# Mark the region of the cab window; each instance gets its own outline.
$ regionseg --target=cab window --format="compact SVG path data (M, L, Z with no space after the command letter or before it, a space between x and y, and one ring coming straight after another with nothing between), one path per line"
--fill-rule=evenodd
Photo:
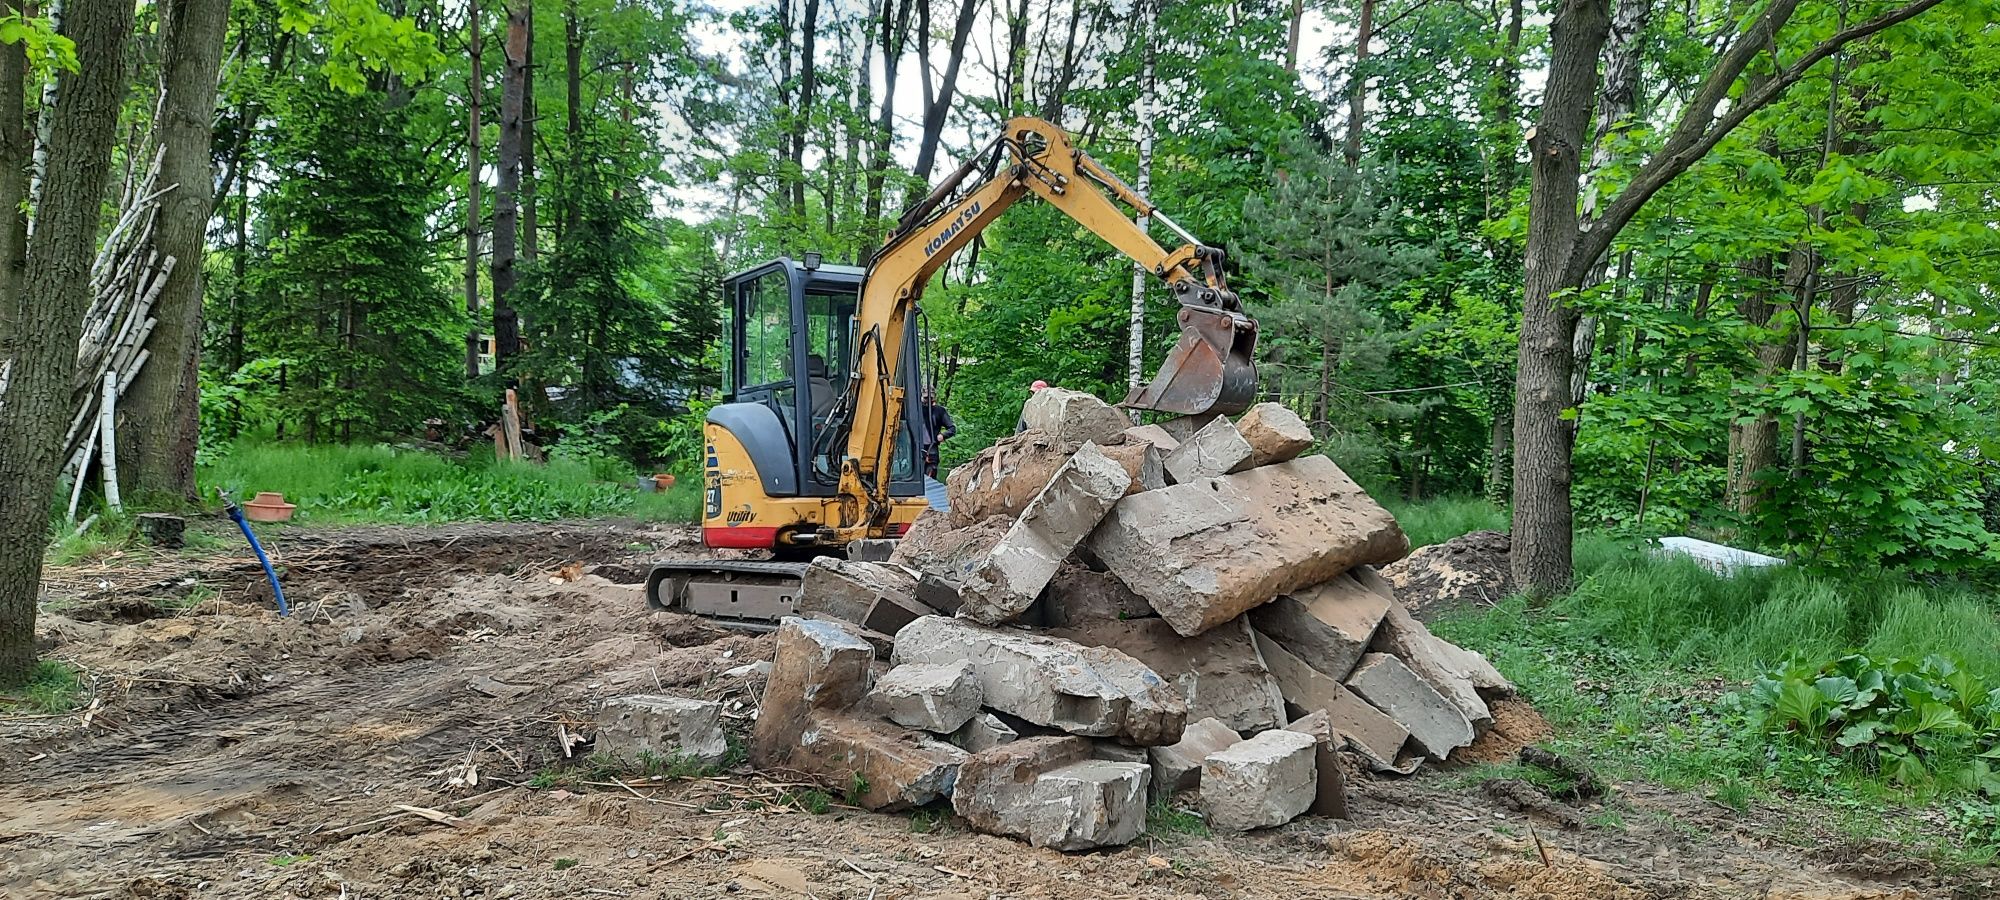
M743 329L743 360L738 389L791 382L791 365L790 289L782 270L763 275L742 289Z

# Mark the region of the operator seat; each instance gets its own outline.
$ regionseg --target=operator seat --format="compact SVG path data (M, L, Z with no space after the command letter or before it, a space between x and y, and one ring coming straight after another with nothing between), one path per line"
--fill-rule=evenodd
M809 396L812 417L816 421L822 421L835 403L835 390L827 376L827 367L823 358L817 354L808 354L807 375Z

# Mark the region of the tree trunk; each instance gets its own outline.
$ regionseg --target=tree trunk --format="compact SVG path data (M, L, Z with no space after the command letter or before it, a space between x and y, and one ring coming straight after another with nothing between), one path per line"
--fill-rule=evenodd
M800 28L801 36L800 83L797 109L792 118L792 134L790 150L792 183L791 188L791 202L800 230L800 240L804 242L806 209L805 200L806 176L804 166L804 154L817 88L816 44L819 0L804 0Z
M1292 0L1288 18L1287 47L1285 59L1285 68L1287 72L1296 74L1298 70L1298 59L1302 34L1302 23L1305 6L1303 0Z
M136 497L194 501L195 497L194 459L199 437L199 373L207 229L212 213L215 174L212 149L218 77L230 0L174 0L159 7L166 41L162 56L161 119L155 126L163 148L160 183L173 188L161 197L153 251L177 260L151 310L158 322L147 344L152 353L121 401L120 464Z
M556 241L560 252L577 227L579 211L574 197L582 156L578 149L582 139L582 106L581 89L584 40L579 19L577 0L568 0L564 11L565 88L566 114L564 131L568 154L566 179L570 185L561 194Z
M1343 149L1344 156L1351 165L1359 161L1361 153L1361 137L1365 116L1366 88L1366 64L1369 57L1369 44L1372 37L1375 0L1360 0L1353 67L1347 92L1349 115Z
M496 371L504 375L510 370L519 351L519 319L511 301L517 279L517 251L520 229L520 196L524 147L525 98L529 73L528 30L533 5L527 0L517 0L509 8L505 42L497 178L490 264L493 295L494 333Z
M918 154L913 174L918 181L927 183L938 152L947 114L952 104L966 42L977 18L977 0L962 0L952 35L949 54L935 94L929 97L923 120ZM927 7L922 0L918 0L920 15ZM926 34L922 36L928 46L928 34L925 28ZM928 84L928 65L926 61L926 80Z
M1512 568L1517 584L1530 593L1547 596L1567 589L1572 579L1571 456L1573 433L1563 415L1568 404L1575 312L1557 296L1579 235L1577 196L1587 127L1596 86L1598 55L1610 26L1605 0L1563 0L1551 23L1551 55L1543 105L1531 144L1531 192L1514 410L1515 456Z
M0 404L0 503L0 687L23 683L35 665L34 621L50 515L84 311L90 302L89 278L118 114L126 84L122 55L133 26L135 6L127 0L70 0L60 31L74 43L79 69L57 74L60 105L52 117L38 223L28 245L20 288L32 303L13 300L20 317L11 332L13 369L7 394ZM0 145L0 180L13 181L30 160L11 139ZM12 57L0 70L0 90L18 98L23 90L20 60ZM8 58L23 52L18 43L0 48ZM21 216L19 205L0 210L8 218ZM15 135L16 120L9 120L0 133ZM18 257L0 262L10 269L19 265Z
M900 59L905 48L912 4L922 0L882 0L880 33L884 70L884 85L880 111L872 137L863 216L864 230L857 263L865 264L880 241L885 182L892 163L891 152L894 129L895 96Z
M15 364L26 313L23 284L28 236L26 217L17 213L26 201L29 192L27 166L33 154L32 137L26 122L25 86L27 73L24 45L0 45L0 382L6 382ZM22 9L22 0L0 0L0 13L19 14ZM4 412L6 391L0 391L0 412Z
M1142 70L1135 116L1138 129L1137 191L1142 198L1150 193L1152 159L1155 136L1155 119L1153 102L1155 53L1152 28L1156 10L1153 4L1144 0L1136 6L1142 57ZM1149 274L1143 266L1135 265L1133 269L1128 328L1128 390L1137 391L1144 377L1144 328L1146 312L1146 290ZM1137 219L1139 231L1146 232L1151 217L1141 214ZM1135 423L1138 419L1138 410L1131 411Z
M479 278L479 240L482 217L483 161L482 107L484 86L482 61L483 43L483 22L477 0L468 0L469 67L467 105L467 193L463 282L465 307L470 324L465 339L464 363L467 382L478 378L482 330L478 317L481 301Z
M532 12L532 0L527 0L530 12L526 24L526 50L523 71L524 91L522 105L519 194L521 210L520 237L520 257L531 263L538 257L538 187L536 170L538 119L538 102L535 87L535 24Z
M1507 503L1510 490L1512 422L1512 397L1510 392L1502 392L1493 399L1493 412L1489 440L1489 457L1483 493L1488 500L1495 503Z
M1595 137L1582 200L1585 217L1596 214L1603 171L1613 164L1616 143L1639 117L1641 101L1640 85L1643 42L1641 38L1649 19L1653 0L1615 0L1604 56L1603 79L1598 101ZM1591 363L1597 345L1599 325L1596 315L1581 316L1572 339L1574 364L1571 385L1571 403L1580 409L1588 393ZM1604 283L1609 259L1598 259L1584 287L1588 289ZM1580 418L1571 421L1572 429L1580 426Z

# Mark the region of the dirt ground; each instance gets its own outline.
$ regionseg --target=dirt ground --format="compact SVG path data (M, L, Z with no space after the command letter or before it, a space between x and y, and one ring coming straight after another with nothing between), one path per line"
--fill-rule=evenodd
M44 652L86 672L89 704L69 715L0 717L0 896L143 898L713 897L918 898L1784 898L1790 900L1996 896L1992 873L1946 873L1891 848L1845 846L1831 836L1810 852L1777 838L1802 826L1774 810L1739 814L1698 798L1637 784L1618 784L1601 804L1565 805L1449 770L1351 783L1352 821L1307 818L1268 833L1209 838L1167 833L1115 851L1068 855L965 831L945 817L871 814L838 806L816 815L787 800L806 788L771 773L731 772L717 778L611 780L561 749L606 697L660 691L725 700L734 732L748 730L760 684L734 669L770 656L769 637L722 630L686 615L648 612L638 589L581 573L597 563L633 567L661 554L699 551L687 530L594 522L559 526L470 526L281 532L273 541L296 616L277 618L253 561L232 551L200 555L130 551L119 559L54 571L45 596ZM1530 741L1544 733L1530 710L1514 718L1513 732Z

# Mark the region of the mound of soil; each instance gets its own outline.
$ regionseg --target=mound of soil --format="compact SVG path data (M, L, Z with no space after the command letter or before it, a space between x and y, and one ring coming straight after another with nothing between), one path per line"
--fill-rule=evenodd
M1491 606L1516 592L1510 569L1511 536L1497 531L1474 531L1443 543L1420 548L1401 560L1384 567L1381 572L1395 587L1397 597L1417 619L1428 621L1446 612L1475 605Z

